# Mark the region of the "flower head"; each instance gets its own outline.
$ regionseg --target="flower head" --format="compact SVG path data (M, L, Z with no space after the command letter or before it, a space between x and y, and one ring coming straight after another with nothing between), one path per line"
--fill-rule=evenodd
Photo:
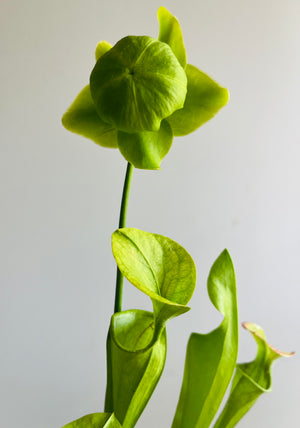
M186 64L186 55L179 21L162 6L158 11L160 29L158 39L145 36L126 36L113 47L107 42L100 42L96 49L96 63L90 77L90 83L79 94L62 118L63 125L69 130L91 139L98 144L105 147L118 148L126 160L138 168L147 169L159 169L161 161L170 149L174 136L185 135L195 130L214 115L228 100L228 92L196 67Z

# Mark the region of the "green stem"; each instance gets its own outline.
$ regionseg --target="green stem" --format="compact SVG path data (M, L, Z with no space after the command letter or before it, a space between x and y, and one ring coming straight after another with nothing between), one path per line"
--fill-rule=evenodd
M122 228L126 226L126 220L127 210L129 195L131 181L132 177L133 167L128 161L126 172L124 184L121 204L119 222L119 228ZM123 280L123 276L117 266L116 289L115 294L115 298L114 313L121 311L122 305Z

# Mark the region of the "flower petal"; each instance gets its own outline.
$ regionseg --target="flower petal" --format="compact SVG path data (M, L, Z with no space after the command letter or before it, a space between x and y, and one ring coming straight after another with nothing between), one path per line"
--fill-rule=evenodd
M186 135L194 131L214 116L222 107L226 105L229 99L228 90L220 86L207 75L194 66L188 64L185 70L187 75L188 82L187 87L187 94L184 106L181 110L178 110L169 117L167 119L172 129L174 136L181 136Z
M95 57L96 61L98 61L100 57L101 57L112 48L112 45L110 44L106 41L101 41L97 44L95 52Z
M62 118L62 123L65 128L70 131L76 133L92 140L96 143L102 146L112 148L118 148L117 135L117 131L113 126L102 121L98 115L90 93L90 87L88 84L78 95Z
M156 132L147 131L138 133L131 134L120 131L118 133L118 145L121 153L127 161L137 168L146 169L151 169L153 170L160 169L160 165L163 158L168 152L172 144L173 137L171 128L167 121L162 121L160 130Z
M187 60L186 59L186 54L181 28L179 22L176 17L171 14L166 8L160 7L158 10L158 18L160 27L158 40L168 44L171 48L178 60L182 67L185 68Z

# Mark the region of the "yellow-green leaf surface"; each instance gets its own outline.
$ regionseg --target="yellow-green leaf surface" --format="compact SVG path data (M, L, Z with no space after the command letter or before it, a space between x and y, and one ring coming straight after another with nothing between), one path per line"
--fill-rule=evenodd
M148 131L132 134L127 133L120 131L118 133L118 145L121 153L127 161L131 163L134 167L144 169L150 169L154 170L160 168L161 161L168 152L172 144L173 136L171 128L167 121L163 120L161 123L161 127L159 131L155 132Z
M251 362L237 365L236 373L234 377L230 395L222 413L213 428L233 428L254 404L261 394L270 391L272 382L271 373L271 367L273 362L280 357L290 357L295 353L288 353L280 351L267 343L263 329L254 323L244 323L243 325L253 336L257 344L257 354L255 359Z
M121 424L123 428L130 428L134 426L151 396L160 377L165 363L166 353L166 335L164 330L158 339L149 347L153 341L154 325L153 313L139 310L128 310L130 311L120 312L112 316L108 344L108 386L107 390L105 410L114 413Z
M98 115L90 92L90 85L87 85L78 95L65 114L63 115L62 122L65 128L70 131L81 135L92 140L96 143L102 146L112 148L118 148L117 131L113 126L102 121Z
M179 400L172 428L208 428L216 413L225 393L235 368L238 348L238 321L235 274L232 262L229 253L225 249L218 258L211 269L208 280L208 294L215 307L224 315L224 319L218 328L207 334L192 334L188 343L183 382Z
M91 93L98 113L102 120L114 126L119 130L131 133L146 131L159 131L161 120L171 115L174 111L183 107L185 101L187 80L184 70L168 45L148 36L127 36L119 41L116 45L98 60L90 76Z
M115 259L122 274L136 287L151 298L153 304L155 319L155 339L169 318L182 314L190 309L186 305L192 296L195 287L196 279L196 271L194 263L191 257L186 250L174 241L161 235L153 234L136 229L130 228L120 229L113 233L112 238L112 248Z
M222 107L226 105L229 99L228 89L222 87L213 80L207 75L194 66L188 64L185 69L188 81L187 88L187 93L185 103L183 108L175 112L167 119L171 126L174 136L181 136L186 135L194 131L214 116Z
M63 428L122 428L120 424L116 418L114 414L108 413L92 413L94 414L89 414L82 417L64 426Z
M178 60L182 67L185 68L186 66L186 54L181 28L179 22L176 17L171 14L166 8L160 7L158 10L158 18L160 27L158 40L168 44L171 48Z

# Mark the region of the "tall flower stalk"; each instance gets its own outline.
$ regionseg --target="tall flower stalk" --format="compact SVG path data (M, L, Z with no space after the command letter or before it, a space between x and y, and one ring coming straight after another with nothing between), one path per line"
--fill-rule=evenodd
M119 220L119 229L126 227L127 209L129 200L129 196L132 177L133 169L132 165L128 161L127 165L126 172L123 189L121 204ZM116 283L115 298L114 313L121 312L122 308L122 304L123 282L123 276L118 267L117 268Z

